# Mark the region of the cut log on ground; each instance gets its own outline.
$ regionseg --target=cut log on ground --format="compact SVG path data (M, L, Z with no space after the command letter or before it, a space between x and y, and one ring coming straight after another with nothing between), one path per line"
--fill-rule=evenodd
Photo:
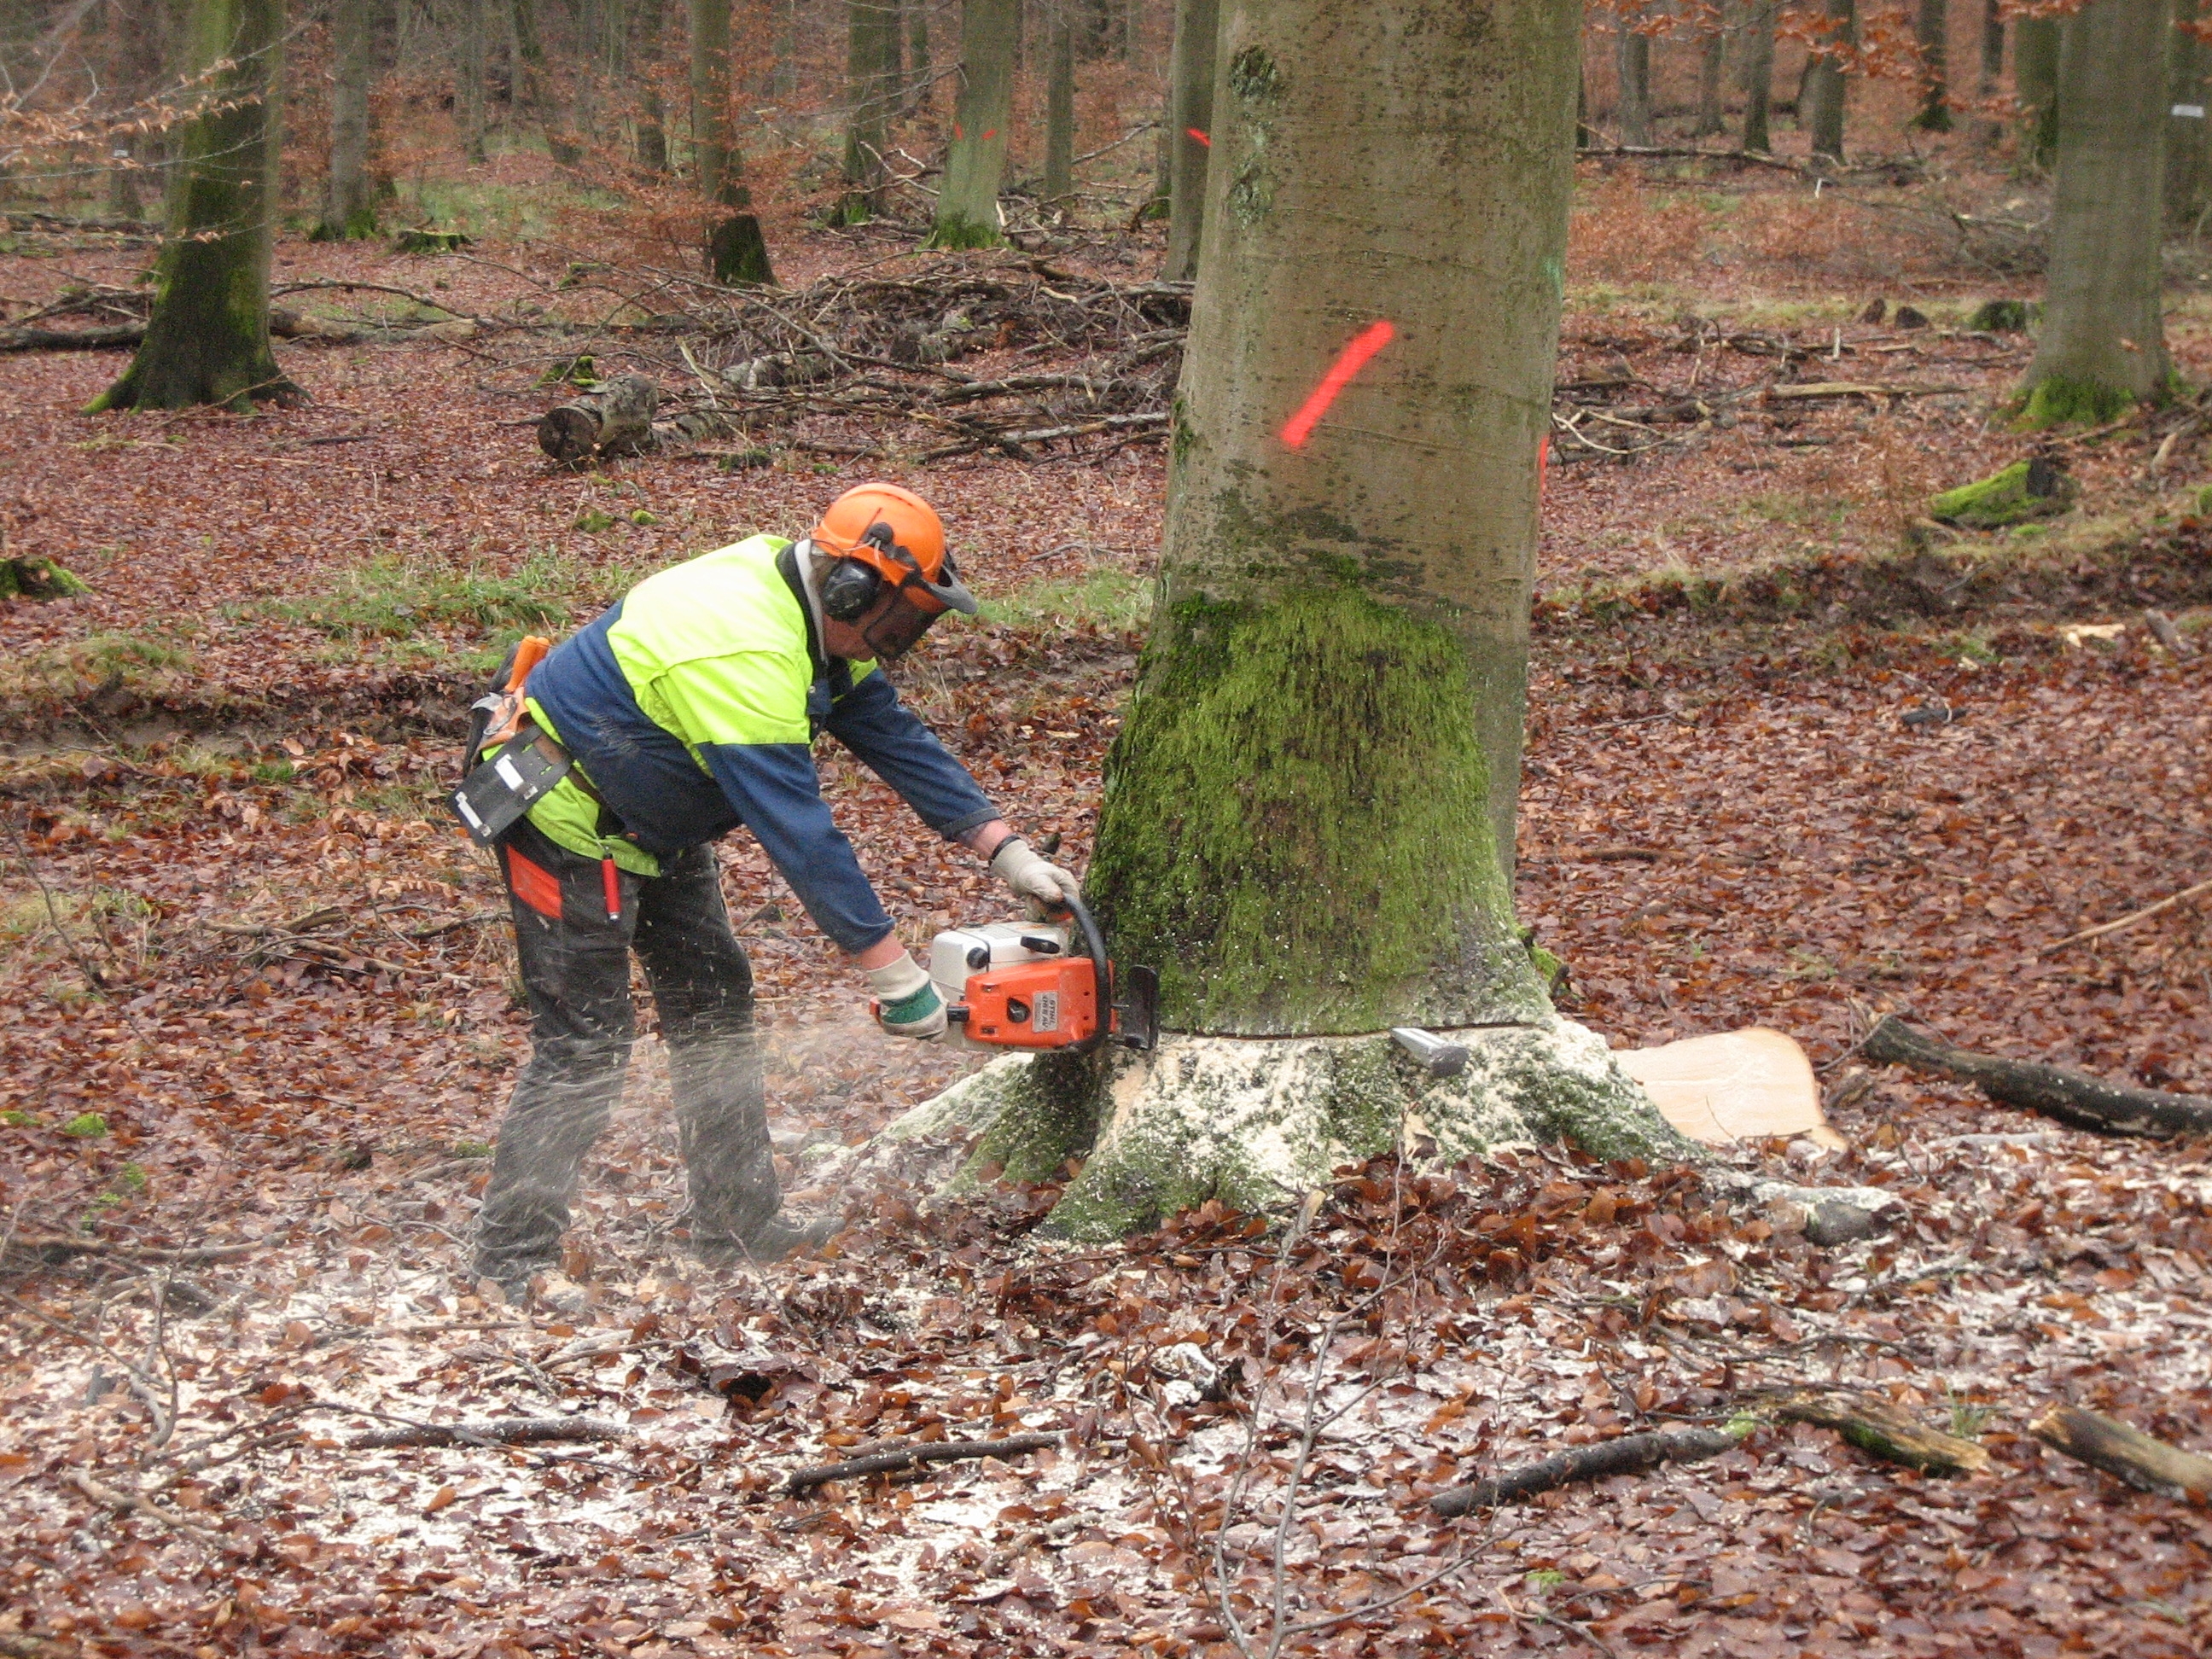
M581 465L609 454L634 453L650 446L653 435L653 415L660 393L652 381L638 375L622 375L600 383L596 388L547 412L538 422L538 438L541 449L556 462L568 465Z
M2109 1418L2070 1406L2053 1405L2030 1425L2030 1432L2053 1449L2141 1489L2204 1505L2212 1504L2212 1458L2185 1451Z
M1641 1472L1662 1463L1701 1461L1736 1447L1748 1431L1748 1425L1740 1432L1733 1429L1674 1429L1632 1435L1586 1446L1511 1469L1500 1475L1437 1492L1429 1499L1431 1510L1447 1518L1577 1482Z
M913 1470L928 1463L987 1457L1005 1457L1058 1445L1062 1436L1053 1432L1035 1432L994 1440L925 1443L796 1471L787 1479L787 1493L795 1496L831 1481Z
M348 1443L349 1449L361 1449L491 1443L507 1445L563 1443L602 1443L624 1439L631 1431L620 1425L587 1418L500 1419L475 1425L421 1425L375 1431L356 1437Z
M1873 1455L1934 1474L1979 1472L1990 1467L1989 1453L1979 1444L1923 1425L1887 1404L1848 1393L1808 1389L1787 1396L1771 1409L1777 1420L1807 1422L1837 1431L1846 1441Z
M2106 1133L2154 1138L2212 1134L2212 1097L2130 1088L2061 1067L1977 1054L1919 1033L1893 1016L1881 1020L1861 1047L1862 1054L1874 1062L1899 1065L1976 1085L1991 1100L2042 1114L2074 1127Z

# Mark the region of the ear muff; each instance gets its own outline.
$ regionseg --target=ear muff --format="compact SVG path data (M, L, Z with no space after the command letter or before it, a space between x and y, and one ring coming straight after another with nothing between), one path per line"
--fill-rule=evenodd
M883 586L883 578L874 568L859 560L847 558L836 560L820 579L819 593L823 613L832 619L849 623L857 621L876 603Z

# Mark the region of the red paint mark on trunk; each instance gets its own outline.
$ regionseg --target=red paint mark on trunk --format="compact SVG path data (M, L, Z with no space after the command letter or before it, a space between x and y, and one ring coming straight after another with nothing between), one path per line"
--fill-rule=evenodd
M1281 438L1286 446L1294 450L1303 447L1315 427L1346 384L1395 336L1395 325L1385 319L1369 325L1346 345L1304 404L1282 428Z
M1211 143L1210 137L1205 132L1194 127L1187 128L1188 136L1204 146L1210 148Z
M957 140L963 138L964 135L961 124L956 120L954 124L954 136Z
M982 136L982 142L988 142L996 137L996 129L989 129Z
M1539 465L1539 497L1540 513L1547 493L1549 445L1549 434L1546 433L1540 439L1538 460Z

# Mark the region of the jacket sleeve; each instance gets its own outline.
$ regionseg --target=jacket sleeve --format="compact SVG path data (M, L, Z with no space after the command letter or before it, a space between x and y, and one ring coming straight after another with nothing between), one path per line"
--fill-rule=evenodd
M919 718L902 702L884 675L877 671L860 678L833 706L826 728L902 798L921 820L949 840L1001 816L969 774Z
M892 924L822 795L806 734L803 684L798 687L794 724L791 688L780 684L773 664L756 664L741 658L693 665L660 678L654 686L655 696L693 751L819 927L842 951L854 955L890 934Z

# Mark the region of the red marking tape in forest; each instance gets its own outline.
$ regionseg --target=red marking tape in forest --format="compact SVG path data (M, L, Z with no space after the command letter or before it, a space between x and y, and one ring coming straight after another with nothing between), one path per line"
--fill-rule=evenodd
M1281 430L1282 441L1291 449L1302 448L1315 427L1346 384L1395 336L1395 325L1386 319L1369 325L1346 345L1307 400Z
M1211 143L1209 136L1205 132L1194 127L1186 129L1188 135L1202 145L1210 148Z

